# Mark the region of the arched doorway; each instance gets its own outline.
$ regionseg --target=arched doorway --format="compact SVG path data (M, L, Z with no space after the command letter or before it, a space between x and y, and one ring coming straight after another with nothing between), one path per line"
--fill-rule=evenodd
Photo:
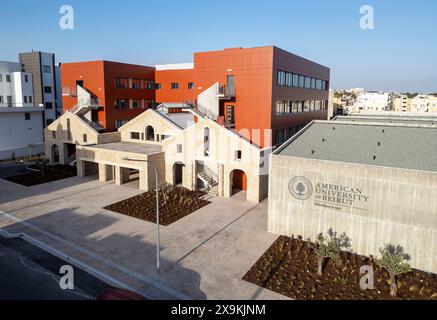
M174 186L180 185L183 184L183 173L185 165L184 164L180 162L176 162L173 166L173 182Z
M52 144L51 151L52 158L51 156L52 162L53 163L59 163L60 159L59 154L59 149L57 145L55 143L53 146Z
M147 126L145 130L145 137L147 141L155 141L155 131L153 127L151 126Z
M230 176L231 188L231 194L238 193L236 192L242 191L246 191L247 189L247 177L244 171L237 169L236 169L231 172Z

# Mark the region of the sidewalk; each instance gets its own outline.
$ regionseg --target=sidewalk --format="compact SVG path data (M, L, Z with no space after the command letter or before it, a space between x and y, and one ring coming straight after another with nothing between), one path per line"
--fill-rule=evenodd
M117 186L111 183L103 183L87 178L74 177L33 187L25 187L0 179L0 227L14 233L24 232L54 249L74 258L90 268L89 272L97 273L107 281L119 281L143 294L156 299L284 299L285 297L241 280L245 273L274 241L276 236L266 232L266 203L255 205L244 201L245 193L240 193L230 199L214 198L211 204L166 227L161 227L161 273L159 278L156 274L156 233L154 224L101 209L107 205L138 194L140 190L127 186Z

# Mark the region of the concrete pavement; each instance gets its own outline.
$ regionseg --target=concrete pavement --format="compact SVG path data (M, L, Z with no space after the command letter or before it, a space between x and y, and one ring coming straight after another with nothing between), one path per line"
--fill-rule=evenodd
M0 227L12 232L24 232L64 254L72 257L107 282L114 281L125 284L129 289L155 299L285 299L285 297L241 280L246 272L275 240L276 236L266 232L266 203L255 205L244 201L245 193L240 193L229 199L212 197L211 204L166 227L161 227L161 274L157 277L155 265L156 237L155 224L107 211L102 207L135 195L141 192L131 186L117 186L112 183L103 183L91 178L75 177L32 187L25 187L0 179L0 222Z

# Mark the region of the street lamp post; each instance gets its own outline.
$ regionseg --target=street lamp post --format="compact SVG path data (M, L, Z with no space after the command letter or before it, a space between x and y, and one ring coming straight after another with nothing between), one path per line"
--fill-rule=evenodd
M159 188L158 175L158 171L156 167L152 162L148 160L138 159L130 159L126 157L122 159L126 161L131 161L146 162L150 164L154 170L155 171L156 193L156 239L157 243L156 252L156 263L157 273L159 276L160 272L160 232L159 219L160 215L159 210Z

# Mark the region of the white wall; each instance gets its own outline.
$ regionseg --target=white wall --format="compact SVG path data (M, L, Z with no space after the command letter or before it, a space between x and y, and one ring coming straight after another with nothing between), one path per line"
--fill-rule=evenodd
M219 99L216 93L218 89L219 84L218 82L213 85L198 95L198 103L218 116L219 114Z
M49 119L54 120L56 119L56 109L55 104L56 100L55 83L54 74L55 74L54 55L50 53L41 52L41 59L42 77L43 89L42 87L43 92L44 102L52 102L52 109L45 109L45 120ZM49 85L52 89L51 93L44 93L44 87ZM44 72L44 65L50 66L51 73ZM61 88L56 88L58 91Z
M0 107L8 107L8 96L12 97L12 107L32 107L34 99L33 94L33 87L32 74L23 72L21 72L21 64L12 62L0 62L0 73L1 77L0 86L0 96L2 96L3 103L0 103ZM28 97L27 103L24 102L24 96ZM11 77L10 78L10 82L7 82L7 76ZM27 83L25 79L26 75L28 79ZM29 97L31 97L31 102L29 102Z
M17 156L26 156L30 154L37 154L43 152L43 129L42 108L0 108L0 159L4 159L11 158L13 153ZM25 113L30 113L30 120L25 120ZM29 144L35 145L30 151L28 147Z

